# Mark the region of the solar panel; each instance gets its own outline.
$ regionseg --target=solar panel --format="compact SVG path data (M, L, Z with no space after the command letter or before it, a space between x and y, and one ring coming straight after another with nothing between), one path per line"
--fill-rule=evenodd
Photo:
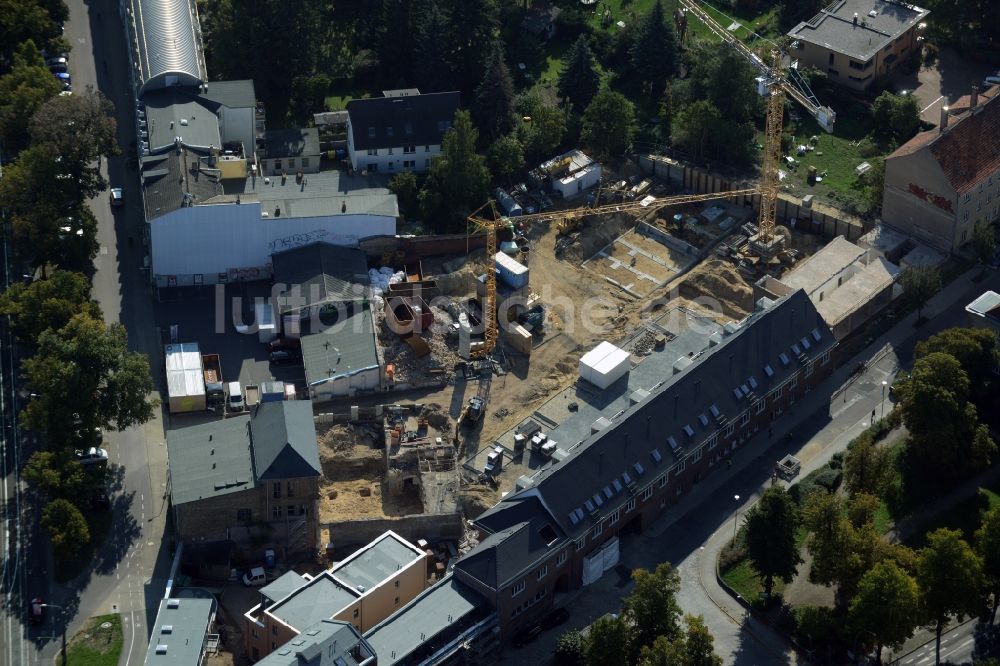
M633 464L633 468L639 476L643 475L645 472L644 467L638 462L637 462Z
M820 331L818 328L814 328L811 333L812 336L815 341L820 341L822 336L821 335Z
M768 377L772 377L774 375L774 371L770 365L765 365L763 369L765 373Z
M693 429L689 425L685 425L683 428L684 432L690 437L693 437L695 433Z
M710 407L709 409L714 418L718 418L720 415L720 411L717 405L718 404L713 403Z
M659 464L662 460L662 456L657 449L653 449L650 454L655 463Z
M676 451L679 447L678 443L676 441L673 436L668 436L667 440L670 447L672 451Z
M709 421L708 420L707 416L703 413L701 414L700 414L698 418L702 425L704 427L708 426Z
M790 360L786 353L782 352L779 354L779 358L782 362L786 366L790 364Z

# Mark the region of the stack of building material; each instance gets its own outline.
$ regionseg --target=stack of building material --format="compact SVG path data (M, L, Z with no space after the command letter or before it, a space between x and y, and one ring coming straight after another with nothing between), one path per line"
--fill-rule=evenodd
M629 352L619 348L606 340L582 357L579 364L580 376L601 389L606 388L629 372L631 365Z

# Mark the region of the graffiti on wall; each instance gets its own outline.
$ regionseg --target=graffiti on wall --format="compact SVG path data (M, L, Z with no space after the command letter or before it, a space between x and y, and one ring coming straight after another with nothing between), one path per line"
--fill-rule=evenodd
M307 232L293 234L271 241L268 247L270 253L275 253L307 245L315 242L327 240L328 231L324 229L315 229L315 230Z
M915 196L922 199L935 206L950 213L954 213L952 206L952 202L948 199L944 197L936 195L913 183L910 183L908 189L909 192Z

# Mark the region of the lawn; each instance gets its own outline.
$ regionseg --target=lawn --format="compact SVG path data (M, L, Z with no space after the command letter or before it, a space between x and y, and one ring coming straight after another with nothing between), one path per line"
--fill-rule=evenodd
M747 557L744 557L726 569L720 572L723 580L742 597L751 603L760 598L764 591L761 579ZM795 537L796 547L801 550L809 533L802 527L798 528ZM777 595L783 592L785 584L780 580L774 580L773 594ZM742 531L739 539L743 538Z
M119 614L110 614L91 618L87 626L75 635L70 641L67 647L67 654L57 662L61 666L68 664L75 666L117 666L123 646L123 636L121 618Z
M325 98L325 106L327 111L334 111L345 110L347 102L353 99L365 99L371 96L369 92L360 88L350 90L343 87L335 86L330 95Z

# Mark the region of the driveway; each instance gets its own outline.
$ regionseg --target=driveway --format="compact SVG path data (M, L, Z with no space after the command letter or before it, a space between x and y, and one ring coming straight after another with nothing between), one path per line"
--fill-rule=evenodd
M942 48L937 61L930 66L922 66L916 74L896 75L892 87L896 92L910 91L918 98L922 120L938 125L940 118L941 107L955 102L959 97L970 94L972 85L981 83L985 76L989 75L995 71L996 65L971 61L957 53L953 48Z

